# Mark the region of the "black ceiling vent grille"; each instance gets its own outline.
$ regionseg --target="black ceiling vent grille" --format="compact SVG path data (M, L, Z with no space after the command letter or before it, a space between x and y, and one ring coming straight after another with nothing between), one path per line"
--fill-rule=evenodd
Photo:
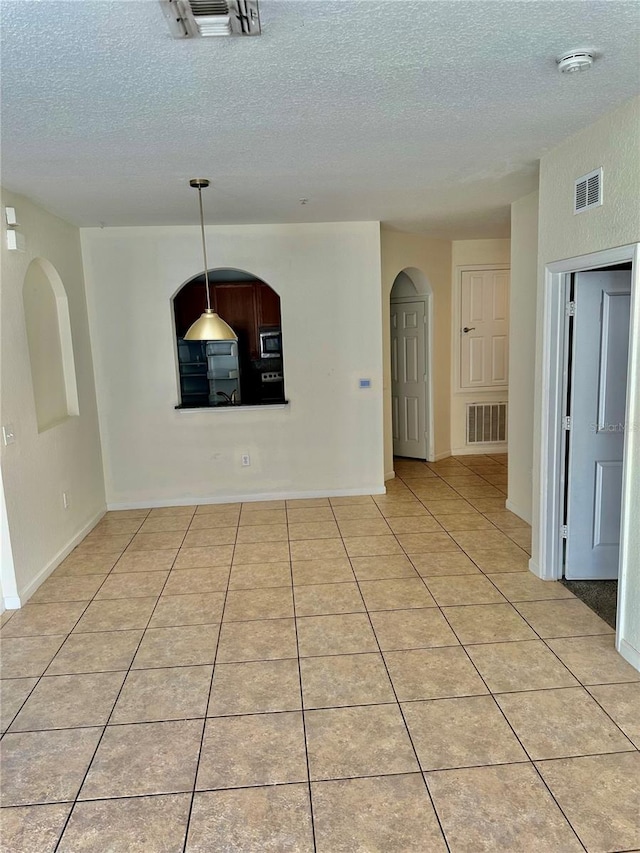
M257 0L160 0L160 4L169 25L171 35L176 38L236 36L260 35L261 30Z
M602 187L602 167L579 178L575 181L574 202L574 214L580 213L603 204Z

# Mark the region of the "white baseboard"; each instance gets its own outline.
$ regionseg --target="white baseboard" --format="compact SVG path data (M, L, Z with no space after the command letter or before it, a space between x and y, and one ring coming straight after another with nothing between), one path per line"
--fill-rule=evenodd
M13 610L18 609L22 606L21 603L20 597L16 596L7 596L3 598L4 610Z
M617 644L617 650L626 661L637 670L640 671L640 651L639 651L633 647L623 639L619 637Z
M519 508L511 501L507 498L505 505L506 509L516 515L529 524L531 524L531 518L527 516L525 512Z
M450 457L453 453L449 450L446 450L446 451L435 454L433 459L432 459L428 461L435 462L440 461L443 459Z
M36 590L85 536L92 530L104 515L106 510L100 510L90 521L85 524L81 530L72 537L28 584L25 588L21 590L19 596L11 597L5 597L4 601L6 609L18 609L26 602Z
M528 565L529 570L535 575L539 578L544 581L553 581L558 579L549 574L542 571L538 563L532 558L530 558Z
M184 506L280 500L290 500L329 497L335 497L386 494L386 489L384 485L372 486L352 489L318 490L263 493L262 494L203 496L182 497L158 500L107 502L107 510L116 510L156 508L171 506Z
M472 445L465 445L459 448L453 448L450 454L454 456L477 455L483 455L504 454L508 452L508 444L483 444L480 443Z
M546 579L542 576L539 565L531 557L528 563L529 570L540 579Z

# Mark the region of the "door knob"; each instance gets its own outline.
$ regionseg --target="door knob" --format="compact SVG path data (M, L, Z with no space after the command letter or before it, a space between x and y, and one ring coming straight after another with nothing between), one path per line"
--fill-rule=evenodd
M462 330L465 334L471 331L475 330L475 327L464 327Z

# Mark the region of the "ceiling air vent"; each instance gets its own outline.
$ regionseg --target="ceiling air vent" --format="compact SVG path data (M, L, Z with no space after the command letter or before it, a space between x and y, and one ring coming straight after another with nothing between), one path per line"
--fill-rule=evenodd
M602 167L586 175L579 178L575 181L574 206L574 214L580 213L603 204L602 191Z
M176 38L231 36L244 36L259 35L261 31L257 0L160 0L160 4L168 22L171 35Z

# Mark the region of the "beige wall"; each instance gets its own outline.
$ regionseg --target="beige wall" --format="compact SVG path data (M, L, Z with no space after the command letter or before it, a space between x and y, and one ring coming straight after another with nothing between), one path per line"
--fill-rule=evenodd
M508 399L508 389L500 390L461 392L456 390L458 385L457 378L454 373L457 369L458 350L460 337L459 328L459 306L457 300L459 293L460 268L464 266L510 265L510 239L486 239L484 240L471 240L453 241L452 246L451 284L452 296L452 313L450 318L451 330L451 357L452 369L450 389L451 401L451 429L450 446L454 454L479 452L476 448L466 446L466 404L472 402L484 402L503 401Z
M509 439L509 466L507 507L527 522L531 522L532 502L533 428L534 402L535 358L538 232L538 214L539 194L538 190L511 204L511 249L509 403L508 433Z
M18 606L17 596L24 601L74 544L77 538L94 523L104 509L105 499L92 362L78 229L47 213L23 197L2 192L2 206L15 206L21 231L26 239L26 252L2 251L1 338L1 423L13 424L16 442L2 449L2 475L15 572L16 591L13 595L3 577L4 592L9 606ZM23 305L23 284L27 268L34 258L43 258L50 262L60 275L67 294L77 377L79 416L71 417L39 434L33 393ZM62 490L69 492L70 508L63 510ZM3 224L2 245L6 246Z
M544 378L542 374L542 350L543 288L546 263L640 241L640 99L635 98L599 120L544 156L541 161L540 182L538 278L533 495L538 494L540 481L541 405ZM640 662L640 524L640 437L635 429L627 431L626 462L628 540L623 551L627 559L621 584L625 605L619 615L619 641L626 645L628 657L636 656L636 667ZM573 215L573 191L575 178L603 166L603 206L579 215ZM629 379L629 410L637 422L640 411L640 358L637 339L640 328L640 306L636 287L632 328L632 370ZM532 565L540 571L539 560L539 508L534 502Z
M380 234L378 222L287 225L223 226L207 228L207 248L211 266L246 270L271 285L281 297L286 395L291 404L278 408L175 410L178 395L171 297L184 282L201 271L200 230L193 227L166 227L82 229L82 238L94 350L108 505L155 505L334 493L383 492L382 363L380 288ZM359 389L358 379L371 379L371 389ZM241 467L241 454L251 455L251 467Z
M425 276L433 294L432 389L435 433L433 439L436 459L450 454L450 383L451 243L445 240L430 239L420 234L403 233L381 229L382 285L382 321L384 388L384 439L385 477L391 477L393 470L393 452L391 406L390 304L390 293L396 276L405 269L416 269Z

